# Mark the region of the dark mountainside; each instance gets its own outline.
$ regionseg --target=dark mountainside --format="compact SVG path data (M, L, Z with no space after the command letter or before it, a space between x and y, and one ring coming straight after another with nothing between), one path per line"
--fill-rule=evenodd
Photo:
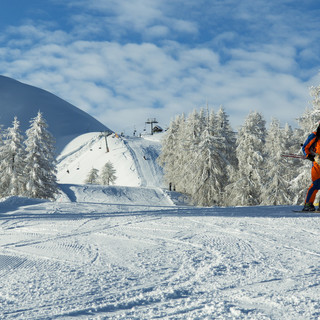
M88 132L96 132L110 130L104 125L90 115L62 99L51 93L42 89L22 83L13 79L4 76L0 76L0 124L5 128L11 126L15 115L20 122L22 132L29 128L31 118L35 117L40 109L49 126L48 130L52 133L56 141L56 152L59 153L67 143L75 137Z

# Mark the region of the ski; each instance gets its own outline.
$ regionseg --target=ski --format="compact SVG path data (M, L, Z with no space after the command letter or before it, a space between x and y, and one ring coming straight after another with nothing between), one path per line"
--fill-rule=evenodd
M307 159L305 155L297 154L281 154L282 157L296 158L299 159Z

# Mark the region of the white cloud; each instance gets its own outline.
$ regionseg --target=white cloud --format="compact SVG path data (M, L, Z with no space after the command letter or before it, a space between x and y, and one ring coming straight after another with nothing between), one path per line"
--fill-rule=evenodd
M237 39L237 30L230 29L219 34L213 33L211 41L201 44L179 43L171 33L175 32L187 35L199 35L199 23L189 19L174 15L169 1L98 1L69 1L69 5L86 6L87 10L73 13L70 19L74 25L74 29L71 33L53 29L46 24L36 26L33 22L16 28L10 27L0 40L3 44L0 50L0 73L48 90L91 114L111 128L118 131L138 125L142 125L147 117L156 117L166 125L178 113L187 112L208 102L210 106L217 108L222 104L230 115L231 123L236 127L241 124L250 110L262 111L268 121L273 116L283 121L294 123L294 119L302 113L308 101L308 86L318 84L314 73L301 70L297 60L313 56L311 48L297 49L313 42L297 36L284 43L273 41L265 44L253 43L228 48L223 46ZM139 32L142 38L135 43L106 37L93 40L87 34L98 34L104 31L113 32L119 36L124 32ZM242 7L241 19L250 19L246 13L249 7ZM301 80L298 76L304 72L305 80ZM94 20L91 12L99 12ZM167 41L158 41L162 37L168 37ZM226 8L216 7L218 11ZM191 1L185 4L191 6ZM227 52L226 57L222 53Z
M6 74L50 91L88 112L102 121L109 127L119 131L124 127L129 127L141 122L142 118L156 116L167 124L178 113L189 112L194 108L205 104L207 100L210 105L218 108L221 103L229 110L233 124L238 127L251 109L260 111L269 119L273 116L283 120L293 121L305 107L308 90L307 85L286 72L294 65L294 53L291 49L282 50L278 47L268 47L265 52L248 52L241 50L234 50L230 53L235 57L228 64L222 65L217 54L207 48L198 48L190 49L177 43L168 49L147 43L121 45L114 42L101 42L75 41L68 44L40 44L20 54L18 59L5 63ZM9 48L6 55L10 54Z

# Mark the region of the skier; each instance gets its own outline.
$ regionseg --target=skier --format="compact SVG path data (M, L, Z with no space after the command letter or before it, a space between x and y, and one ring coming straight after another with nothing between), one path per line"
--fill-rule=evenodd
M312 183L307 192L304 206L303 211L315 211L315 208L313 204L317 193L320 188L320 139L319 141L320 135L320 121L317 130L311 133L303 145L302 150L304 154L309 160L313 162L311 170L311 175Z

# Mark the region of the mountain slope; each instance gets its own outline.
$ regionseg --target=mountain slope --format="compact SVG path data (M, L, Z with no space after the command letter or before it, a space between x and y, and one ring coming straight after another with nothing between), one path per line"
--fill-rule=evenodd
M100 173L105 164L110 161L116 171L117 178L115 184L119 186L143 187L158 188L165 187L163 183L163 172L161 167L157 164L156 160L160 153L161 147L160 139L162 135L158 134L153 136L141 137L117 137L115 134L108 136L107 141L109 152L106 152L106 144L105 137L98 132L94 133L89 133L79 136L70 142L60 154L57 159L58 163L58 182L62 184L84 184L89 172L93 168L98 169Z
M14 117L17 116L22 128L23 132L28 128L30 119L35 117L40 109L49 126L49 130L53 135L56 140L56 144L57 152L61 151L64 146L75 137L88 132L96 132L109 130L106 126L101 123L88 114L60 98L47 91L25 84L4 76L0 76L0 122L5 128L11 126Z

